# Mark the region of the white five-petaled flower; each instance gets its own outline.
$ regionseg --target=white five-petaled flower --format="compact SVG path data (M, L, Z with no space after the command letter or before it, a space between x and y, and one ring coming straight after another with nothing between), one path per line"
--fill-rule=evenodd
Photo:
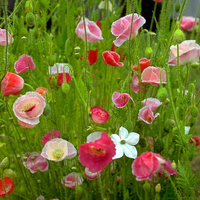
M134 145L136 145L139 141L139 134L134 132L132 132L128 133L127 129L123 128L125 127L120 127L119 131L119 135L115 134L113 134L112 133L111 138L114 143L116 147L116 155L112 158L114 159L121 158L124 154L128 157L130 158L134 158L134 160L137 156L137 150Z

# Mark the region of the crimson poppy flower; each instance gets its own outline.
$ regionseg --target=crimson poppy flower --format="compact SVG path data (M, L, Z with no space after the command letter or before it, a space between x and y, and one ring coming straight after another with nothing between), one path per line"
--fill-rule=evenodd
M24 82L23 78L22 78L19 76L11 72L7 72L7 73L3 79L1 83L1 89L4 95L4 96L8 96L12 94L13 95L17 95L22 91L24 86Z
M117 66L122 67L124 64L121 62L119 62L120 58L120 55L117 53L113 51L104 51L102 54L105 65L106 64L113 66Z
M0 196L6 196L4 195L9 194L13 191L14 187L14 184L11 178L7 177L4 177L2 182L2 179L0 179ZM5 187L6 191L4 189Z
M98 49L94 50L92 50L88 51L88 60L90 65L92 65L97 62Z

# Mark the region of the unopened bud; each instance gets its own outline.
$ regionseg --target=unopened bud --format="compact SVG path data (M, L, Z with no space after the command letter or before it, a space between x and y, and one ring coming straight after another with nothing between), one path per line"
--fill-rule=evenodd
M150 190L150 185L146 180L145 183L144 182L143 187L144 191L148 193Z
M181 5L179 1L178 0L175 4L175 11L178 13L180 10Z
M63 83L61 86L62 91L66 94L68 94L68 93L70 89L70 87L68 83Z
M1 164L1 168L4 170L8 168L9 168L10 163L8 157L6 157L2 160Z
M51 108L49 104L46 104L45 109L44 107L43 115L45 116L49 116L51 112Z
M190 113L192 117L197 117L199 112L198 108L196 106L192 106L190 109Z
M31 12L33 12L33 7L32 2L28 0L29 1L26 1L25 5L25 9L26 13Z
M35 24L35 17L33 13L31 12L30 12L26 14L26 22L29 27L33 27Z
M167 98L168 93L167 92L166 88L160 88L157 93L157 97L161 102L165 102L165 101Z
M48 60L49 64L49 66L53 66L55 64L56 60L54 56L49 56Z
M155 188L155 192L160 193L161 191L161 185L159 184L157 184Z
M171 165L172 169L176 169L177 167L176 163L173 161Z
M147 47L145 50L145 55L147 59L150 59L152 55L153 51L151 47Z
M197 62L194 63L193 64L192 62L191 67L195 69L199 67L199 63Z
M176 44L179 44L185 40L185 36L182 30L178 28L174 33L173 40Z

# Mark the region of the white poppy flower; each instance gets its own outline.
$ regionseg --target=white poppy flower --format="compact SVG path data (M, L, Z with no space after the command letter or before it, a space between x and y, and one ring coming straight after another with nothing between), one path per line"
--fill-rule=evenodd
M123 128L125 127L120 127L119 131L119 135L115 134L113 134L112 133L111 138L114 143L116 147L116 155L112 158L114 159L121 158L124 154L128 157L130 158L134 158L134 160L137 156L137 150L134 145L136 145L139 141L139 134L134 132L132 132L128 133L127 129Z

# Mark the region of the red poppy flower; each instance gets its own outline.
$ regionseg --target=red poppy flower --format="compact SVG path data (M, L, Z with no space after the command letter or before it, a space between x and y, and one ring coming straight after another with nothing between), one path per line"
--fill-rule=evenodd
M199 146L200 144L200 137L198 136L192 136L192 140L190 140L190 143L193 144L195 140L196 144L194 145ZM194 141L193 142L193 140L194 140Z
M121 62L119 62L120 58L120 55L117 53L113 51L104 51L102 55L103 57L104 63L112 66L117 66L122 67L124 64Z
M96 20L97 27L98 26L101 30L101 24L99 20Z
M139 61L140 68L141 74L145 68L149 67L151 63L151 59L143 58L142 57ZM133 67L133 70L136 71L137 71L138 66L137 65L136 63Z
M9 194L13 191L14 187L14 184L11 178L7 177L4 177L2 182L2 179L0 179L0 196L6 196L4 195ZM4 189L5 187L6 191ZM3 184L4 181L4 186Z
M98 49L94 50L92 50L88 51L88 60L90 65L92 65L97 62Z
M7 72L7 73L3 79L1 83L1 89L4 95L4 96L8 96L12 94L13 95L17 95L22 91L24 86L24 82L23 78L22 78L19 76L13 73L9 72Z

